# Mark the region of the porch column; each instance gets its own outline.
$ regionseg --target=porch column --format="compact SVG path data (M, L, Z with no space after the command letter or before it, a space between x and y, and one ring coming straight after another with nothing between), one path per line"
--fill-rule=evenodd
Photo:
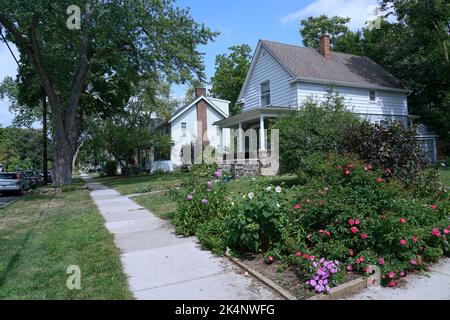
M259 149L262 151L265 151L266 149L265 131L264 120L264 116L262 115L260 115L260 133L259 131L260 137L260 145Z
M243 153L244 151L244 142L243 127L241 122L239 122L238 140L238 151L239 153Z

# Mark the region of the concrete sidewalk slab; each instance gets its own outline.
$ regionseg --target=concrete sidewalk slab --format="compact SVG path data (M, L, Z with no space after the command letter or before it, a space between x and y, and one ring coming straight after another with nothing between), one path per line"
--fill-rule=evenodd
M105 219L107 228L115 237L116 246L122 251L121 259L124 270L128 277L128 282L131 290L137 299L172 299L195 300L201 299L218 300L234 299L239 300L272 299L281 299L283 298L255 279L235 267L228 259L217 257L208 251L202 250L196 238L181 238L176 235L172 226L168 221L160 219L128 198L121 195L117 192L98 183L90 183L91 179L82 175L91 190L91 196Z

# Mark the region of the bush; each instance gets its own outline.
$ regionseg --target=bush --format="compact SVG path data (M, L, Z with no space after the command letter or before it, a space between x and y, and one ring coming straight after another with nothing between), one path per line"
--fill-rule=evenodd
M281 193L281 187L277 187L277 192L272 188L265 190L256 190L243 196L242 200L234 202L225 220L225 225L230 234L227 242L230 247L236 250L256 253L260 250L265 251L271 249L282 240L287 230L288 222L287 212L281 209L282 196L278 194Z
M448 192L437 190L432 194L420 197L411 197L410 190L405 188L403 184L382 170L375 170L369 165L345 157L333 155L324 159L321 168L327 167L325 175L311 178L307 184L293 189L294 195L292 202L295 206L291 210L290 219L303 226L308 235L306 241L307 248L316 256L339 260L352 270L364 273L370 265L381 267L386 284L391 284L399 279L399 273L422 268L423 262L436 260L443 255L450 253L447 236L450 228L448 219L450 207ZM388 277L390 272L396 275L392 278Z
M286 173L297 173L298 170L304 168L307 162L307 158L313 154L321 154L331 152L339 152L343 151L345 128L353 126L358 120L355 115L350 112L343 102L343 98L329 90L326 101L321 104L311 100L306 101L299 110L289 115L278 118L272 128L280 130L280 171Z
M225 184L222 180L222 171L216 171L211 174L208 169L202 168L201 171L194 171L183 185L179 193L177 213L173 216L173 222L176 228L177 233L187 236L196 234L200 225L214 218L223 218L228 209L229 203L225 191Z
M111 177L109 176L114 176L116 175L117 167L117 162L115 161L109 161L105 163L104 168L104 172L106 176Z
M416 134L414 130L404 128L402 124L398 122L382 122L378 124L373 124L366 122L362 122L347 128L345 139L346 150L357 155L360 159L381 169L385 169L409 185L413 183L419 172L422 171L426 164L426 158L424 153L416 138Z

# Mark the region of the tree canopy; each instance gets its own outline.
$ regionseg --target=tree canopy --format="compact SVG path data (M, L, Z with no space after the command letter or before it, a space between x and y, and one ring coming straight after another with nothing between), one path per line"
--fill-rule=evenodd
M21 54L20 63L30 64L45 91L51 109L53 129L55 140L54 160L55 166L55 180L57 184L67 184L71 182L72 159L77 149L78 139L80 135L80 113L87 116L99 113L97 107L101 107L101 112L111 115L125 106L132 93L131 86L144 74L161 74L170 82L181 83L191 80L194 75L200 79L204 78L203 56L196 46L210 42L217 35L205 26L194 21L187 10L176 7L173 0L138 0L118 1L91 0L87 2L67 0L56 1L40 0L0 0L0 16L1 32L6 34L6 38L15 43ZM75 8L79 8L79 17ZM77 18L80 23L77 29Z
M217 97L231 102L230 109L230 114L233 115L240 113L240 109L237 104L237 100L241 89L245 81L252 59L252 50L250 46L246 44L233 46L228 49L232 52L228 55L223 54L216 57L216 70L215 75L211 78L212 86L211 93Z

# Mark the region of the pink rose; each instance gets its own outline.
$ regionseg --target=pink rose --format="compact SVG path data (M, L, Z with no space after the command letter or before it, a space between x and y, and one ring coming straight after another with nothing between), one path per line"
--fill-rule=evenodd
M353 219L351 219L353 218L349 219L348 223L353 226L355 223Z
M431 207L434 211L435 210L437 209L437 205L433 204L435 205L431 205Z
M450 230L448 229L444 229L443 232L445 234L449 234L450 232Z
M384 262L384 258L380 258L378 262L379 262L380 265L384 265L385 261Z
M418 240L417 236L413 236L412 239L413 242L416 243L417 243L417 239Z
M352 271L353 269L354 268L350 265L347 265L346 269L348 270L346 271Z
M360 220L358 219L355 220L355 225L359 225L360 224Z
M405 224L406 223L406 219L405 218L401 218L400 221L400 223Z
M438 228L434 228L432 231L432 235L438 237L440 237L440 232Z
M396 285L395 281L390 281L389 283L389 287L395 287Z
M368 235L367 237L367 234L364 233L361 235L361 239L367 239Z
M358 229L356 227L352 227L351 230L351 232L355 234L358 233Z
M403 247L404 246L406 245L406 240L402 239L401 238L400 243Z
M388 277L391 279L393 279L395 277L395 273L391 271L391 272L388 273Z

